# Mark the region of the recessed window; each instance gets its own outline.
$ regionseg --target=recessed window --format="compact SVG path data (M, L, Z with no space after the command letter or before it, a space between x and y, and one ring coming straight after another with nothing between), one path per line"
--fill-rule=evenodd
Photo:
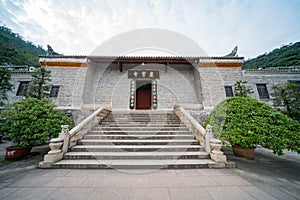
M18 88L16 96L24 96L24 94L26 91L29 84L29 81L21 81Z
M260 99L269 99L269 95L266 84L256 84L258 92Z
M226 97L233 97L234 96L233 91L233 90L232 86L224 86L226 95Z
M59 87L61 86L52 86L51 89L50 93L50 97L58 97Z

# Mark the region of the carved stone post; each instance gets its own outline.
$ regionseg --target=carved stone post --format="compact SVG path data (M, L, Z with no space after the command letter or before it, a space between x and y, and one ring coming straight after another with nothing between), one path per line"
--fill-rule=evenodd
M212 126L208 124L206 127L205 142L205 148L206 152L210 153L211 151L210 140L214 138L212 130Z
M68 125L63 125L61 127L62 129L61 133L60 133L58 138L54 138L50 140L50 142L49 146L51 150L49 151L47 155L44 156L44 163L49 163L51 164L56 162L62 159L64 153L68 151L69 138L69 134Z
M63 139L63 145L62 152L64 153L68 152L69 147L69 143L70 137L68 125L63 125L61 126L62 130L60 134L59 133L59 138Z
M47 163L54 163L62 159L63 155L61 148L63 144L63 139L59 138L54 138L50 140L50 142L49 146L51 150L49 151L47 155L44 156L44 162Z
M221 151L222 145L222 144L221 140L217 139L211 139L210 142L211 151L210 154L211 159L218 163L225 163L227 159L223 152Z

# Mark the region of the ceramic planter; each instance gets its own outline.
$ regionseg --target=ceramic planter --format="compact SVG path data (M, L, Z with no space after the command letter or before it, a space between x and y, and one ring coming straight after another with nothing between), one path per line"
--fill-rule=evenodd
M254 158L255 151L255 147L252 147L246 148L234 145L232 145L234 155L238 157L241 157L249 160L253 160Z
M30 153L32 148L31 146L27 147L21 147L15 146L13 147L7 147L6 150L5 159L8 160L14 160L22 158L28 156Z

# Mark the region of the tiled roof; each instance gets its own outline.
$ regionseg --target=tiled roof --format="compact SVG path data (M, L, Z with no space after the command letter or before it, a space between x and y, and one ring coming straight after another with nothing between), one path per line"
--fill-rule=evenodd
M125 62L136 63L141 63L139 62L149 63L153 62L158 63L187 63L196 62L200 59L204 59L209 60L207 59L220 60L243 60L243 57L237 57L215 56L211 56L213 57L207 56L104 56L86 55L88 56L82 55L72 55L64 56L60 55L56 55L54 56L40 56L40 58L59 58L66 59L71 58L78 59L82 59L86 58L92 61L99 62L120 62L127 63Z

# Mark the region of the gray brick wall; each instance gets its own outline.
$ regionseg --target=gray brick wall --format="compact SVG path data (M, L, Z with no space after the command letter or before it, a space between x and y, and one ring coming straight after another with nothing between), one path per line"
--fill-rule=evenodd
M80 109L83 103L83 94L86 76L86 74L87 68L56 68L52 67L54 68L48 68L51 72L52 85L58 85L60 86L58 96L57 98L51 98L56 105L62 108L79 109Z
M16 96L20 83L20 82L25 81L29 81L33 78L31 77L32 73L30 72L12 72L11 76L11 80L10 81L13 86L13 89L7 93L8 97L8 103L11 104L19 101L25 98L24 96Z
M205 110L211 110L213 107L226 98L225 93L224 86L229 85L233 86L237 80L244 80L248 81L248 85L252 87L254 91L253 97L260 100L257 90L256 84L262 83L266 84L271 99L272 89L272 85L283 84L290 80L300 80L300 73L294 73L257 72L242 71L240 68L208 68L194 67L191 65L171 65L167 67L163 64L148 64L144 65L132 64L123 64L123 70L121 73L116 64L89 62L87 68L48 68L51 72L52 85L60 85L59 93L57 98L51 98L55 104L64 109L81 109L87 104L89 108L105 104L112 104L113 109L129 109L129 103L130 81L127 76L127 71L134 68L141 69L155 69L160 71L160 77L157 81L158 109L172 109L175 104L179 104L191 110L196 109L201 107L202 101ZM13 72L11 81L15 88L8 93L10 104L25 98L21 96L16 96L20 81L31 81L31 72ZM272 105L272 100L261 100Z
M205 109L211 109L215 106L220 102L226 98L224 86L227 85L232 85L238 80L242 80L243 78L242 70L238 68L201 68L201 64L198 70L200 74L200 78L201 82L203 98L203 104Z
M295 73L283 72L279 73L269 72L257 72L243 71L244 78L252 88L254 92L251 96L252 97L262 101L269 104L270 105L272 105L272 95L273 91L272 87L275 85L282 85L289 81L300 81L300 73ZM268 92L270 96L270 99L260 99L256 85L257 84L266 84Z
M166 69L165 65L161 64L148 64L144 65L130 64L123 64L123 71L120 72L116 64L100 63L90 63L87 73L87 80L85 85L84 98L84 104L109 104L112 102L113 109L129 109L130 80L127 76L127 71L130 69L155 69L160 71L160 79L157 80L158 104L158 109L172 109L174 103L191 104L197 104L201 103L201 97L199 85L194 81L198 76L194 72L195 70L193 66L189 65L171 65Z

